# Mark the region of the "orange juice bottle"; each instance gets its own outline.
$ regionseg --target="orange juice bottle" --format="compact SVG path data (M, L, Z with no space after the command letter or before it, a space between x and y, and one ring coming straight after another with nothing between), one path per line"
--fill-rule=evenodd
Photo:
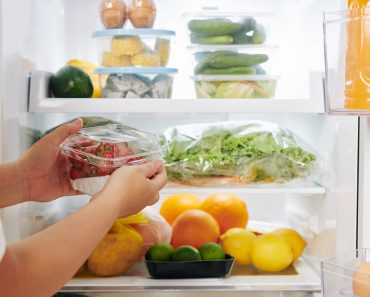
M351 109L370 109L370 16L365 8L370 6L370 0L348 0L349 12L348 16L349 18L347 28L347 46L346 59L345 82L345 88L344 92L345 100L344 107Z

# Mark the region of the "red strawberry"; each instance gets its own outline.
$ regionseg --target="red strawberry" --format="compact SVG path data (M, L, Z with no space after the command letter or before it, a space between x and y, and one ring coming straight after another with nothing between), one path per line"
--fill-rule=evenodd
M88 175L90 177L94 177L98 176L98 172L99 170L98 166L92 165L89 166Z
M80 178L80 171L76 170L78 169L72 168L70 172L70 178L73 180Z

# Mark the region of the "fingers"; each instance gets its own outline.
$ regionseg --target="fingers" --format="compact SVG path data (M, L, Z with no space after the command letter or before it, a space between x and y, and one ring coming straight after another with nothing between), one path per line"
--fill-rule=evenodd
M154 161L150 161L141 165L140 164L140 168L144 173L147 178L150 178L157 174L158 170L163 166L162 161L156 160Z
M76 133L83 127L83 123L81 119L79 118L74 121L74 122L67 124L65 124L57 128L53 131L48 134L45 138L49 142L53 144L58 146L66 139L71 135L75 134Z

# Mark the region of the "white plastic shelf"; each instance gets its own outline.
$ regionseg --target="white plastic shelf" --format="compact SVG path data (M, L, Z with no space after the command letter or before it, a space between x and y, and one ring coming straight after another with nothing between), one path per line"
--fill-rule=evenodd
M234 113L325 113L322 85L322 77L320 73L312 73L310 76L310 89L315 93L310 95L312 99L308 98L304 99L238 99L115 99L101 98L97 99L85 98L48 98L48 81L50 74L46 72L39 71L35 71L30 73L30 87L28 111L32 113L137 113L141 114L145 113L174 114L178 113L201 114Z
M175 291L179 290L186 291L266 291L320 291L320 276L303 260L299 260L290 268L282 274L268 275L256 275L253 269L235 266L234 267L230 276L225 278L178 279L154 279L150 278L143 263L137 263L124 276L120 276L107 278L100 278L88 275L73 278L72 280L65 285L62 291L77 292L111 292L115 291L119 292L142 291Z

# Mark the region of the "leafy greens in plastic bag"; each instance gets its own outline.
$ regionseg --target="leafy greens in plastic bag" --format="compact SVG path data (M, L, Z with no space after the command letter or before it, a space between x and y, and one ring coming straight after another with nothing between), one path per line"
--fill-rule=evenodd
M169 128L160 135L160 141L166 151L165 159L167 173L170 180L177 182L194 185L204 185L224 183L281 183L294 179L307 177L312 170L316 160L316 155L304 149L296 143L296 137L289 131L280 127L274 123L257 121L248 121L246 122L226 122L214 124L200 124L177 126Z

